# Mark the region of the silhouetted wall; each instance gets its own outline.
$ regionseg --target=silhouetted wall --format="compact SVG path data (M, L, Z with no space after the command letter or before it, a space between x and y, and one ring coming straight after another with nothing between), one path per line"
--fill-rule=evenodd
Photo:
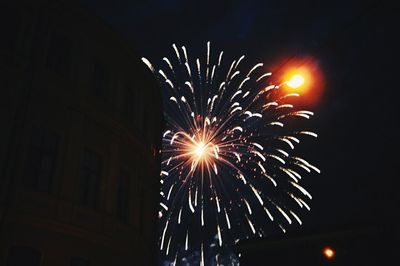
M73 1L14 1L8 4L0 4L0 107L0 175L0 265L57 265L61 266L112 265L152 265L156 262L157 212L159 185L161 132L163 125L161 97L158 87L151 74L125 43L106 25Z
M295 234L284 235L280 237L271 236L264 239L243 240L239 242L235 248L237 253L240 257L240 262L242 266L253 265L272 265L276 266L297 265L307 265L311 266L332 265L340 266L355 265L388 265L392 255L390 250L385 250L389 240L383 233L383 228L379 228L370 226L366 227L365 226L359 227L357 227L319 233L315 233L303 232ZM333 250L333 257L326 256L324 250L327 248Z

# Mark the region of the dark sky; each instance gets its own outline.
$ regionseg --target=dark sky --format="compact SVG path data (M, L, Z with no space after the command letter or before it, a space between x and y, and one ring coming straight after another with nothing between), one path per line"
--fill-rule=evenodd
M172 0L132 1L106 1L84 0L90 10L102 18L124 37L141 56L156 60L167 54L171 54L171 43L185 45L190 50L204 48L207 40L236 57L243 53L249 55L250 61L273 61L282 56L296 56L311 55L317 59L325 80L324 94L315 108L315 127L320 136L305 152L322 170L322 174L309 179L307 186L313 195L312 211L304 220L304 228L312 230L329 230L349 225L375 225L398 231L394 225L399 215L399 194L396 180L399 176L397 139L399 135L396 98L400 87L396 82L398 67L394 52L396 47L394 35L398 32L395 22L396 18L393 7L382 1L269 1L257 0L247 1L229 0L213 1L209 0L195 1Z

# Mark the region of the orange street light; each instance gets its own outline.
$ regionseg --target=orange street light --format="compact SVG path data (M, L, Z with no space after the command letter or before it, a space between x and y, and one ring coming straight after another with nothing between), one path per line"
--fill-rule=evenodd
M328 247L325 247L323 250L323 254L326 258L330 260L334 258L335 254L335 252L332 248Z
M278 86L282 88L282 92L287 94L296 93L302 96L294 103L297 105L313 106L318 104L320 98L321 98L324 87L324 81L318 60L306 55L305 57L301 57L291 58L287 60L279 60L285 62L278 65L271 65L272 73L274 73L273 79L273 83L278 84Z

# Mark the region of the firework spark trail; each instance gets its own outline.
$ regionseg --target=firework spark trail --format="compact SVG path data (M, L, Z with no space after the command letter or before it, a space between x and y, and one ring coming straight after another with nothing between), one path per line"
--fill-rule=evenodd
M290 100L294 97L299 97L297 93L284 93L278 85L270 84L268 80L272 73L262 73L263 63L255 64L249 71L241 69L244 61L244 55L228 64L224 64L223 51L214 54L208 41L205 62L198 58L191 62L187 50L183 45L180 49L173 43L175 57L171 59L164 57L164 68L158 70L145 58L141 59L161 82L166 101L165 117L167 122L167 128L163 135L163 145L161 178L162 190L160 194L163 198L159 212L162 226L160 230L160 248L166 255L175 254L173 258L175 262L181 251L195 248L201 251L201 264L204 264L205 255L204 244L209 244L215 235L219 245L235 243L238 239L258 234L262 236L268 221L274 221L282 231L287 232L283 224L291 225L293 220L302 225L301 218L292 209L296 208L311 210L306 201L311 200L312 196L300 183L304 172L321 172L318 168L299 156L293 154L296 146L302 137L317 137L316 133L306 130L293 130L287 123L294 119L309 119L314 113L310 111L296 110ZM283 203L284 198L289 199L288 203Z

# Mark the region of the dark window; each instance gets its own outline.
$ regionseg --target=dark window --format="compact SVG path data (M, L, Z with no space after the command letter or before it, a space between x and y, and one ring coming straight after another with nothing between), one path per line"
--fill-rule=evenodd
M47 68L59 75L64 77L68 76L70 68L71 52L71 43L67 37L61 33L56 31L53 31L50 36L49 39L47 52L46 63Z
M129 197L130 177L129 175L126 171L122 170L121 171L118 177L117 192L117 216L121 221L126 223L128 222L129 214Z
M90 266L90 264L89 260L86 259L81 257L72 257L70 263L71 261L70 266Z
M79 189L78 187L79 195L79 202L83 205L88 207L97 208L98 206L98 198L100 178L101 178L102 162L100 155L90 150L84 150L81 160L80 178Z
M34 33L32 37L32 42L30 46L30 60L33 62L38 62L42 61L44 56L47 51L49 31L49 25L51 25L47 10L44 6L39 9L38 13L33 23L33 27Z
M58 150L59 136L50 131L40 127L34 126L32 129L31 141L28 154L25 171L23 178L23 184L24 186L36 189L40 191L50 192L55 173L57 156Z
M8 253L6 265L9 266L39 266L41 261L41 253L38 251L30 247L22 246L14 246L10 248Z
M159 160L160 153L157 148L155 144L150 144L150 148L152 155L155 160Z
M143 132L144 132L143 128L144 110L143 105L144 107L143 99L139 100L140 99L136 99L135 112L135 124L138 129Z
M141 189L140 196L139 204L140 204L138 213L140 221L139 227L141 231L141 232L143 235L146 231L147 225L147 221L145 208L146 200L146 196L143 190L144 189Z
M20 12L17 7L10 6L10 4L0 4L0 35L1 39L0 44L0 53L5 56L6 61L10 62L15 54L14 55L15 49L20 32L21 21L21 17Z
M124 92L123 99L123 116L131 122L133 122L134 114L134 103L135 99L134 96L134 92L132 88L130 87L126 87Z
M104 102L108 101L109 93L110 82L109 71L105 66L105 65L99 62L95 62L94 66L93 75L93 92L96 97L100 100Z
M142 125L141 129L142 131L145 135L147 139L147 141L152 141L150 135L149 137L150 134L148 132L148 122L145 116L144 112L143 111ZM146 109L145 111L147 111ZM150 140L149 138L150 137Z

